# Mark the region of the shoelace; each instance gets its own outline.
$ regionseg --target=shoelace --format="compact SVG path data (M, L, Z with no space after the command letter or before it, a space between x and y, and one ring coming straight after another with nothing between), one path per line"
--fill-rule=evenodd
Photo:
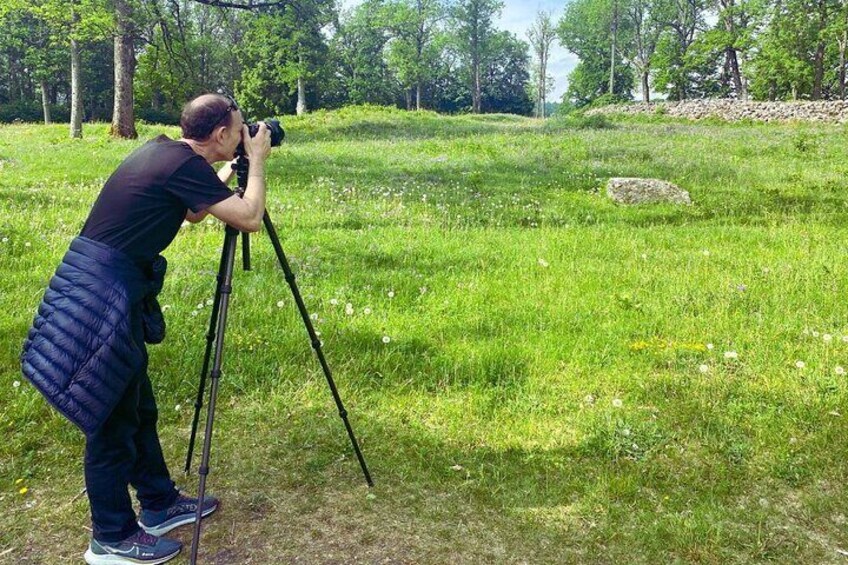
M157 537L147 533L143 530L139 530L138 533L125 541L132 543L136 543L140 545L155 546L158 540Z

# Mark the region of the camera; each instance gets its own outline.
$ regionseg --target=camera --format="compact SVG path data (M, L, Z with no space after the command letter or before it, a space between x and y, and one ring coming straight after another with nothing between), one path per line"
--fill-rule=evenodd
M261 123L265 123L270 132L271 147L275 147L280 145L285 137L285 133L279 121L280 120L268 118L262 122L251 123L247 124L249 134L252 138L258 133Z

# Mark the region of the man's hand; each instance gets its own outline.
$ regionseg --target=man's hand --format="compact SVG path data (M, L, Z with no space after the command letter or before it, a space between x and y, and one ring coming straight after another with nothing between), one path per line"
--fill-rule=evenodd
M271 148L270 131L265 123L263 122L259 124L259 128L255 136L251 138L247 125L243 125L242 138L246 154L250 162L258 161L262 164L270 154Z

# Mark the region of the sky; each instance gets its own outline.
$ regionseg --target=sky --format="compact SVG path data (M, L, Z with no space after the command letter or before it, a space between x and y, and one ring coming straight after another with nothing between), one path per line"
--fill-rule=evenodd
M513 33L521 40L528 41L527 32L534 21L539 11L545 11L549 13L554 24L557 24L564 11L566 2L562 0L503 0L504 6L500 17L496 22L496 27ZM567 87L567 76L578 63L577 57L558 44L555 39L549 56L548 73L554 80L554 88L548 95L548 102L559 102ZM349 8L359 4L361 0L342 0L343 7Z

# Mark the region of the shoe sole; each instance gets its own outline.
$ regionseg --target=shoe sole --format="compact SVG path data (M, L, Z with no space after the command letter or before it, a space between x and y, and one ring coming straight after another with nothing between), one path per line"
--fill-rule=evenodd
M165 522L157 526L151 527L146 526L140 521L138 521L138 525L147 533L155 536L160 537L178 527L185 525L194 523L196 518L196 514L191 514L175 520L174 522ZM203 511L201 518L205 518L217 510L218 504Z
M178 556L182 548L180 547L173 553L161 558L153 559L136 559L126 556L114 554L96 554L92 552L90 548L84 553L84 559L88 565L125 565L129 564L152 565L159 565L167 562Z

